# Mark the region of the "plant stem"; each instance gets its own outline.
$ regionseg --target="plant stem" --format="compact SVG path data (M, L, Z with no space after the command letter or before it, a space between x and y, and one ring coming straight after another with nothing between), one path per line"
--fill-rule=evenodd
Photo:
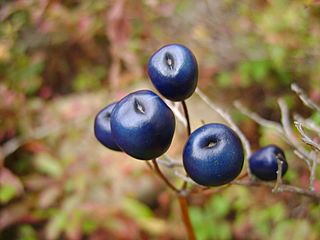
M186 103L185 101L180 102L182 103L182 105L184 112L187 124L187 136L190 136L191 132L191 128L189 115Z
M186 190L188 183L187 181L184 181L180 191L182 194L179 195L179 201L182 217L183 223L184 221L185 228L187 231L188 239L190 240L194 240L196 239L193 227L190 219L188 207L188 203L186 195L184 195L184 191ZM189 115L187 106L185 101L182 101L182 105L187 124L187 136L189 137L191 134L191 127Z
M187 124L187 136L189 137L191 133L191 127L189 115L186 103L185 101L180 102L182 103L183 108ZM188 183L187 181L184 181L182 186L181 189L182 190L186 190Z
M179 203L181 211L182 219L184 223L188 236L189 240L196 240L194 232L193 227L190 220L188 208L188 204L184 189L179 190L171 183L161 171L156 161L156 159L153 159L152 162L154 166L154 169L158 176L165 182L167 186L175 192L179 200Z
M277 192L288 192L305 196L309 197L317 201L318 202L320 202L320 192L311 191L307 189L302 188L295 186L283 184L281 184L278 188ZM233 184L247 186L265 186L270 188L274 188L274 184L272 183L254 180L248 179L250 180L236 180L231 183Z
M188 208L188 204L187 199L185 195L179 195L179 201L181 212L182 217L185 227L187 231L188 239L191 240L196 240L196 239L193 227L191 223Z
M153 171L153 167L151 163L148 161L146 161L146 163L148 167L151 171Z
M180 192L166 177L162 172L159 167L156 161L156 159L153 159L152 162L154 166L154 168L156 172L159 176L166 184L167 186L175 192L178 193Z
M165 182L167 186L175 192L178 197L180 207L181 211L182 219L184 223L185 228L187 232L188 238L190 240L196 240L196 239L193 227L191 223L190 216L189 217L188 203L186 193L185 191L187 187L187 181L184 181L182 186L181 189L177 189L166 177L162 172L155 158L152 161L154 168L154 169L161 179ZM187 124L187 136L189 137L191 133L191 128L189 115L186 103L185 101L182 101L182 104Z

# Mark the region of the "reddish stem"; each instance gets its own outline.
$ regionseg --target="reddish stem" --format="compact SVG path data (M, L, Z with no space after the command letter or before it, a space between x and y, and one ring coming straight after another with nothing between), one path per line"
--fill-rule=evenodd
M174 192L179 193L179 191L166 177L162 172L159 167L156 161L156 159L153 159L152 162L154 166L154 168L156 172L159 176L166 184L169 188L171 188Z
M155 170L158 176L165 182L167 186L175 192L178 197L181 211L182 218L188 237L189 240L196 240L196 239L193 227L190 219L188 207L188 202L185 193L185 191L187 187L187 181L184 181L183 185L182 185L181 189L177 189L166 177L162 172L158 164L154 158L152 161L154 167L153 170ZM182 101L182 104L185 116L187 123L187 133L188 137L190 136L191 132L191 128L189 115L187 107L185 101ZM150 168L152 167L148 164Z
M188 239L191 240L196 240L195 234L193 229L192 222L191 224L188 208L188 204L186 196L183 195L179 195L179 201L181 212L182 217L185 227L187 231Z
M158 165L155 158L154 160L153 158L152 162L154 166L154 169L159 177L165 182L167 186L175 192L178 197L183 221L188 235L189 240L196 240L194 232L190 219L188 208L188 204L185 194L184 196L184 192L183 188L182 190L177 189L166 177L162 172Z

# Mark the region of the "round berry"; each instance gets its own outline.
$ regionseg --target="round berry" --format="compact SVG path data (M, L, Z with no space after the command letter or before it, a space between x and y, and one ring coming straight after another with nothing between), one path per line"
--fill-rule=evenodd
M106 147L112 149L112 150L121 151L121 150L118 146L114 140L111 132L110 121L111 113L114 108L116 104L117 103L113 103L104 108L96 115L94 123L94 132L96 137L98 141Z
M183 155L183 161L184 167L189 176L196 182L201 185L208 186L219 186L228 183L237 177L240 173L242 169L244 160L244 154L242 144L236 133L229 127L223 124L214 123L212 124L207 124L194 131L190 136L184 148Z
M186 99L190 97L193 93L197 85L198 77L198 67L196 59L191 51L186 47L182 45L178 44L170 44L161 48L153 54L149 60L148 65L148 73L151 80L156 89L161 93L164 97L173 101L181 101Z
M156 158L165 153L171 144L175 128L175 120L173 112L171 110L159 96L153 92L148 90L141 90L132 93L120 100L114 109L111 116L111 129L115 140L121 149L132 157L143 160L148 160Z
M252 155L250 156L249 161L249 165L251 173L261 180L269 181L276 180L277 178L277 173L278 167L277 158L284 163L282 163L282 176L287 172L288 166L287 162L285 158L285 155L281 148L275 145L269 145L267 146L262 148L257 151Z

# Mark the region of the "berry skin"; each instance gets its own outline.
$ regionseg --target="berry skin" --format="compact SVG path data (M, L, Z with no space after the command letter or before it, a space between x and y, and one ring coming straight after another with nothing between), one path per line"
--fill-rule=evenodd
M204 125L193 132L190 136L184 148L183 155L183 161L184 167L189 176L196 182L201 185L208 186L219 186L228 183L237 177L240 173L242 169L244 160L244 154L242 145L240 139L232 129L223 124L214 123Z
M159 96L150 90L139 90L128 95L118 102L111 115L111 129L115 140L121 149L129 155L135 158L143 160L150 160L158 157L165 153L171 144L175 128L175 120L173 112L171 110Z
M277 173L276 173L278 169L277 159L276 155L277 156L283 161L282 168L282 176L287 172L288 166L287 161L286 161L284 152L278 146L274 145L269 145L267 146L262 148L257 151L252 155L250 156L249 161L249 166L252 174L256 176L258 178L262 180L268 181L272 181L277 179Z
M156 89L166 98L173 101L181 101L186 99L190 97L193 93L197 85L198 77L198 67L196 59L193 54L189 49L182 45L178 44L171 44L164 46L154 53L149 60L148 65L148 73L151 80Z
M116 104L117 103L113 103L104 108L96 115L94 123L94 132L97 139L101 144L110 149L118 151L122 151L121 150L118 146L114 140L111 132L110 121L111 113L114 108Z

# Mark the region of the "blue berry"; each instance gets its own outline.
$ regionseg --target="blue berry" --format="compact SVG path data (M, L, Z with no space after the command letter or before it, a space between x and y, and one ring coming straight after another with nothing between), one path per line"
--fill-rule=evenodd
M186 99L190 97L193 93L197 85L198 77L198 67L196 59L191 51L186 47L182 45L178 44L170 44L161 48L153 54L149 60L148 65L148 73L151 80L156 89L161 93L164 97L173 101L181 101Z
M223 124L214 123L212 124L207 124L194 131L190 136L184 148L183 155L183 161L184 167L189 176L196 182L201 185L208 186L219 186L228 183L237 177L240 173L242 169L244 160L244 154L242 144L239 138L232 129Z
M94 132L97 139L101 144L108 148L113 149L111 150L121 151L121 150L116 143L113 138L111 131L110 123L111 113L114 108L116 104L117 103L113 103L104 108L96 115L94 123Z
M175 120L173 112L171 110L159 96L153 92L148 90L141 90L132 93L120 100L114 109L111 116L111 129L115 140L122 150L132 157L143 160L149 160L160 156L167 151L172 141L175 128Z
M277 173L276 173L278 169L277 157L283 162L282 167L282 176L287 172L288 166L287 162L285 158L285 155L281 148L275 145L269 145L267 146L262 148L257 151L252 155L250 156L249 161L249 166L252 174L256 176L258 178L262 180L269 181L276 180L277 178Z

